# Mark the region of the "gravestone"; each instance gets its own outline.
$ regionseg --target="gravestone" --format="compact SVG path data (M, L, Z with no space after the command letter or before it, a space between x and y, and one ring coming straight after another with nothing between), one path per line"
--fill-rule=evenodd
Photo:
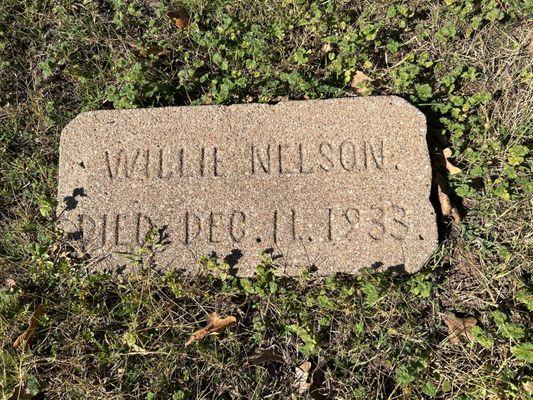
M140 261L148 267L200 271L199 256L215 257L232 265L240 276L252 275L263 253L273 258L281 274L296 275L309 266L320 276L338 272L354 273L365 266L382 270L392 267L414 272L421 268L437 246L436 218L430 199L431 168L426 141L425 115L398 97L365 97L323 100L282 102L275 105L261 104L185 107L88 112L78 115L61 134L58 200L59 223L70 243L86 257L91 268L136 269Z

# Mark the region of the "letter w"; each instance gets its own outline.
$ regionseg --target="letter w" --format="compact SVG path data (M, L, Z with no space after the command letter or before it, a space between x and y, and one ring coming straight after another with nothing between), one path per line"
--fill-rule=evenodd
M131 174L134 170L140 155L140 149L137 149L133 155L131 162L129 166L128 157L124 149L120 149L117 155L110 155L109 151L105 151L105 159L108 173L110 179L119 178L122 171L122 176L129 179ZM114 165L112 166L113 162L114 160Z

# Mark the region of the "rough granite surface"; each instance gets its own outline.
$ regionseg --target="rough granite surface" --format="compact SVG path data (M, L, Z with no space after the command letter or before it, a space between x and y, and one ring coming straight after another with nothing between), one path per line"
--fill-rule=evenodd
M212 256L229 263L241 277L252 275L263 251L273 258L281 274L296 275L309 266L316 274L355 273L362 268L370 267L383 270L394 266L412 273L420 269L437 247L436 217L430 199L431 168L426 141L426 122L423 114L400 97L372 97L282 102L275 105L259 104L183 107L85 112L79 115L61 132L58 207L59 223L69 242L87 259L90 268L128 271L140 268L140 260L145 268L201 270L200 256Z

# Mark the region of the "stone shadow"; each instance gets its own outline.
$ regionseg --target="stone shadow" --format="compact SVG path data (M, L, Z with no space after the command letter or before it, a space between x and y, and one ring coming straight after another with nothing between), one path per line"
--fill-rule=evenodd
M430 194L430 200L436 213L439 242L442 242L449 235L450 229L450 224L445 222L438 196L437 184L439 175L446 185L445 190L452 204L457 210L462 219L466 216L467 210L464 206L462 199L449 189L447 182L447 178L448 174L445 167L445 158L441 151L449 145L446 137L441 133L444 127L439 121L439 116L429 108L421 106L419 109L423 112L426 117L427 123L426 125L427 129L426 140L430 157L432 169L432 182Z
M65 202L66 208L65 206L65 211L69 211L74 210L77 206L79 202L80 201L76 199L79 195L80 199L82 197L87 197L87 195L83 187L78 187L73 190L72 195L66 196L63 199L64 204Z
M241 258L243 257L243 253L241 249L233 249L230 254L226 255L223 259L224 263L228 264L231 268L235 267Z

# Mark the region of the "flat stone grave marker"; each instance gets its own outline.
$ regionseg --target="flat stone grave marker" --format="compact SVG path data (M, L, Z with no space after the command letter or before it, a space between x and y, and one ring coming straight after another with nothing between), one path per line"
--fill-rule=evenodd
M97 269L129 270L137 268L139 260L153 268L200 271L199 256L210 256L229 263L240 276L252 276L263 252L273 258L281 274L296 275L309 267L319 275L356 272L365 266L383 270L394 266L410 272L418 271L433 253L437 243L436 217L430 199L431 169L426 140L426 122L423 114L400 97L373 97L281 102L275 105L249 104L226 106L198 106L86 112L78 115L61 134L58 199L59 225L72 245L87 257L89 265Z

